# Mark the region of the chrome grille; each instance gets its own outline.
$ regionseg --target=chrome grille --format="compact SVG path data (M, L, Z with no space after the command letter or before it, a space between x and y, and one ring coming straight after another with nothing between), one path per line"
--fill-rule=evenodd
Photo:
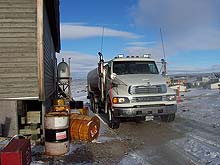
M160 93L164 93L167 91L163 91L162 86L163 85L159 85L147 86L141 85L143 86L131 86L129 89L129 93L132 94L155 94Z
M132 98L131 102L135 103L136 102L147 102L158 101L162 101L162 96L152 96L148 97L136 97Z

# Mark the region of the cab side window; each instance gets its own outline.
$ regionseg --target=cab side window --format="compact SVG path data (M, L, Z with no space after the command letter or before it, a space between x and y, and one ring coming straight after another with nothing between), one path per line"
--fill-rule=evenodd
M105 74L109 76L110 76L111 72L111 66L109 62L105 67L107 73Z

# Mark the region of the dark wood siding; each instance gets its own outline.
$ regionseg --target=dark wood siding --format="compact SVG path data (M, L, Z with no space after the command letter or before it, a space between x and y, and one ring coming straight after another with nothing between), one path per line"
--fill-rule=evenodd
M37 31L37 7L36 0L1 0L0 3L0 99L11 98L20 98L18 99L27 98L38 99L39 95L38 90L38 74L37 43L37 39L36 35Z
M0 100L0 105L1 105L0 109L1 111L0 120L0 124L2 128L2 130L0 130L0 136L9 137L11 137L17 134L18 134L18 119L17 115L18 115L17 111L18 107L17 105L18 105L16 100Z
M46 8L44 5L44 19L43 26L44 24L43 33L44 33L43 37L43 41L44 47L43 45L44 51L44 83L45 95L45 99L49 98L55 92L56 88L56 83L55 76L56 70L55 72L56 66L56 59L54 46L53 41L49 24L48 17L46 10Z

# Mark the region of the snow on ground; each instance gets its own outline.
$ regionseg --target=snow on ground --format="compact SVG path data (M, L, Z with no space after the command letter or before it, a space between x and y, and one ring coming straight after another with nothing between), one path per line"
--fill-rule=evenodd
M84 103L87 103L88 102L87 97L87 83L85 79L76 79L72 81L71 86L71 90L73 99L77 101L84 101Z
M183 138L171 141L174 144L187 155L188 155L189 159L193 160L197 164L209 164L213 165L220 164L220 138L219 140L220 132L220 95L219 90L214 90L204 89L193 89L189 92L185 93L183 99L184 101L178 104L178 111L177 115L187 120L198 124L202 129L191 128L191 132L188 132Z
M143 165L141 164L149 165L149 163L144 160L144 155L141 154L143 153L141 153L137 151L138 152L132 152L125 156L118 164L121 165Z
M213 143L213 142L198 136L196 136L192 134L187 134L186 137L179 139L171 141L171 143L175 144L177 147L183 151L184 154L184 151L187 156L188 154L189 159L191 159L194 163L199 164L206 164L215 165L220 164L220 146L217 144Z
M178 114L183 118L194 120L198 122L201 122L206 124L211 125L214 127L220 127L220 95L219 90L213 90L198 88L200 89L192 89L191 91L184 94L184 101L179 104L178 105Z

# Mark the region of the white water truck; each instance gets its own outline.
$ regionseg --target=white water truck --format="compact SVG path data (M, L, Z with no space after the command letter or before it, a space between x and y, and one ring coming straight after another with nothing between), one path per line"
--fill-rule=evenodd
M100 59L97 68L89 72L87 76L88 94L88 98L90 101L92 111L96 113L103 113L107 114L108 118L109 127L115 129L119 128L121 118L135 118L133 119L148 117L160 116L161 120L167 122L172 122L175 118L175 114L177 110L176 95L175 91L167 86L165 79L161 74L160 76L155 60L151 58L149 54L141 56L130 56L124 57L122 54L107 62L104 62L103 55L99 52Z

